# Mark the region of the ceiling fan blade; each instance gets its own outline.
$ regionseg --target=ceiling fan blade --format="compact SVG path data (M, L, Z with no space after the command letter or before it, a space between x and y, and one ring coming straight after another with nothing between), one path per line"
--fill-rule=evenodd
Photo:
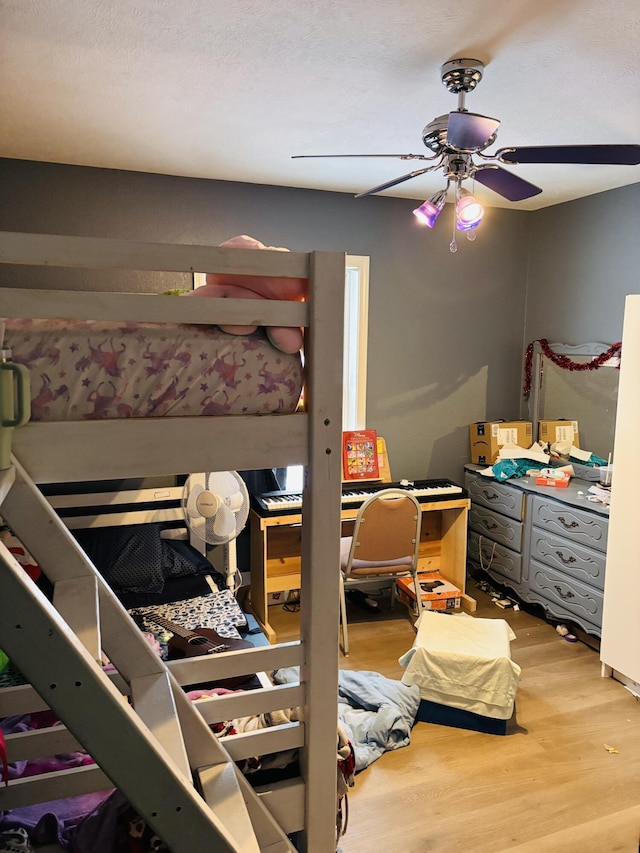
M357 194L354 198L359 198L373 194L374 194L421 175L436 168L436 166L432 166L417 170L395 179L370 189L364 192Z
M511 201L520 201L534 196L542 192L542 189L500 167L492 166L478 167L473 176L475 180Z
M446 144L462 152L472 152L486 147L496 132L500 124L499 120L468 112L454 111L448 115Z
M494 155L505 162L527 164L547 163L570 164L587 164L636 165L640 164L640 145L636 144L614 145L571 145L503 148Z
M405 160L432 160L436 158L420 154L413 154L335 154L313 155L292 155L291 159L314 158L395 158Z

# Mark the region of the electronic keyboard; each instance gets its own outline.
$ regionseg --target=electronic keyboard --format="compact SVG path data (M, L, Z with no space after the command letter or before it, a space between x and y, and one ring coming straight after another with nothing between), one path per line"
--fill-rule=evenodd
M342 508L357 508L370 496L385 489L394 488L401 489L415 496L421 504L433 500L443 500L455 495L466 498L466 492L458 484L442 479L430 479L402 483L398 482L386 483L344 483L342 489ZM300 510L302 506L302 494L284 490L266 492L251 497L254 510L261 516L285 513Z

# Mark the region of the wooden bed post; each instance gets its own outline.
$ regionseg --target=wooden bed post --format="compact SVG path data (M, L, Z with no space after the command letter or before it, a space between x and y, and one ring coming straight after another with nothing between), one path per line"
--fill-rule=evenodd
M310 289L310 326L305 344L308 368L310 434L309 467L305 472L302 512L302 548L301 637L307 654L301 672L301 680L307 683L307 707L325 708L327 713L310 715L305 721L307 729L307 766L302 769L306 780L306 842L309 853L335 850L335 824L337 801L337 723L339 607L339 576L342 480L341 470L344 297L344 258L335 254L312 253L313 285ZM329 706L329 697L335 697L335 705ZM320 554L324 564L319 566Z

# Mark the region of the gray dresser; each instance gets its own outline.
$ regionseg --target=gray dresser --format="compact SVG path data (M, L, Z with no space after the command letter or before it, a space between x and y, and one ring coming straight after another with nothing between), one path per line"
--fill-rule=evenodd
M588 501L586 496L591 483L573 477L566 489L535 485L533 476L501 482L478 474L486 466L466 465L465 470L465 486L472 502L469 514L468 559L474 572L485 571L493 580L510 588L524 601L541 605L551 618L575 622L586 632L597 636L601 635L605 561L609 516L609 509L602 504Z

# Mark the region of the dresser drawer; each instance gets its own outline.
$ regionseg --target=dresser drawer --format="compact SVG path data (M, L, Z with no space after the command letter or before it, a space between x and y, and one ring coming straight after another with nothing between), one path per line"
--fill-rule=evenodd
M605 553L593 550L538 528L534 527L532 531L530 545L530 558L552 568L556 569L578 580L591 585L602 591L604 587L605 561L606 557Z
M525 496L523 492L479 475L468 472L465 475L465 487L472 501L514 519L518 521L522 521Z
M549 533L554 533L569 537L573 542L590 547L602 552L606 551L608 528L608 518L570 507L541 496L535 496L532 502L532 512L531 523Z
M468 557L475 564L485 571L491 571L509 580L520 583L522 574L522 555L503 546L474 530L470 530L468 538Z
M530 566L530 599L537 601L545 606L548 601L548 611L560 619L574 617L580 623L585 622L584 628L588 631L591 626L600 627L602 623L603 593L573 579L569 579L563 574L532 560Z
M468 524L470 529L499 543L517 552L522 552L522 533L523 527L522 523L485 507L472 502L468 518Z

